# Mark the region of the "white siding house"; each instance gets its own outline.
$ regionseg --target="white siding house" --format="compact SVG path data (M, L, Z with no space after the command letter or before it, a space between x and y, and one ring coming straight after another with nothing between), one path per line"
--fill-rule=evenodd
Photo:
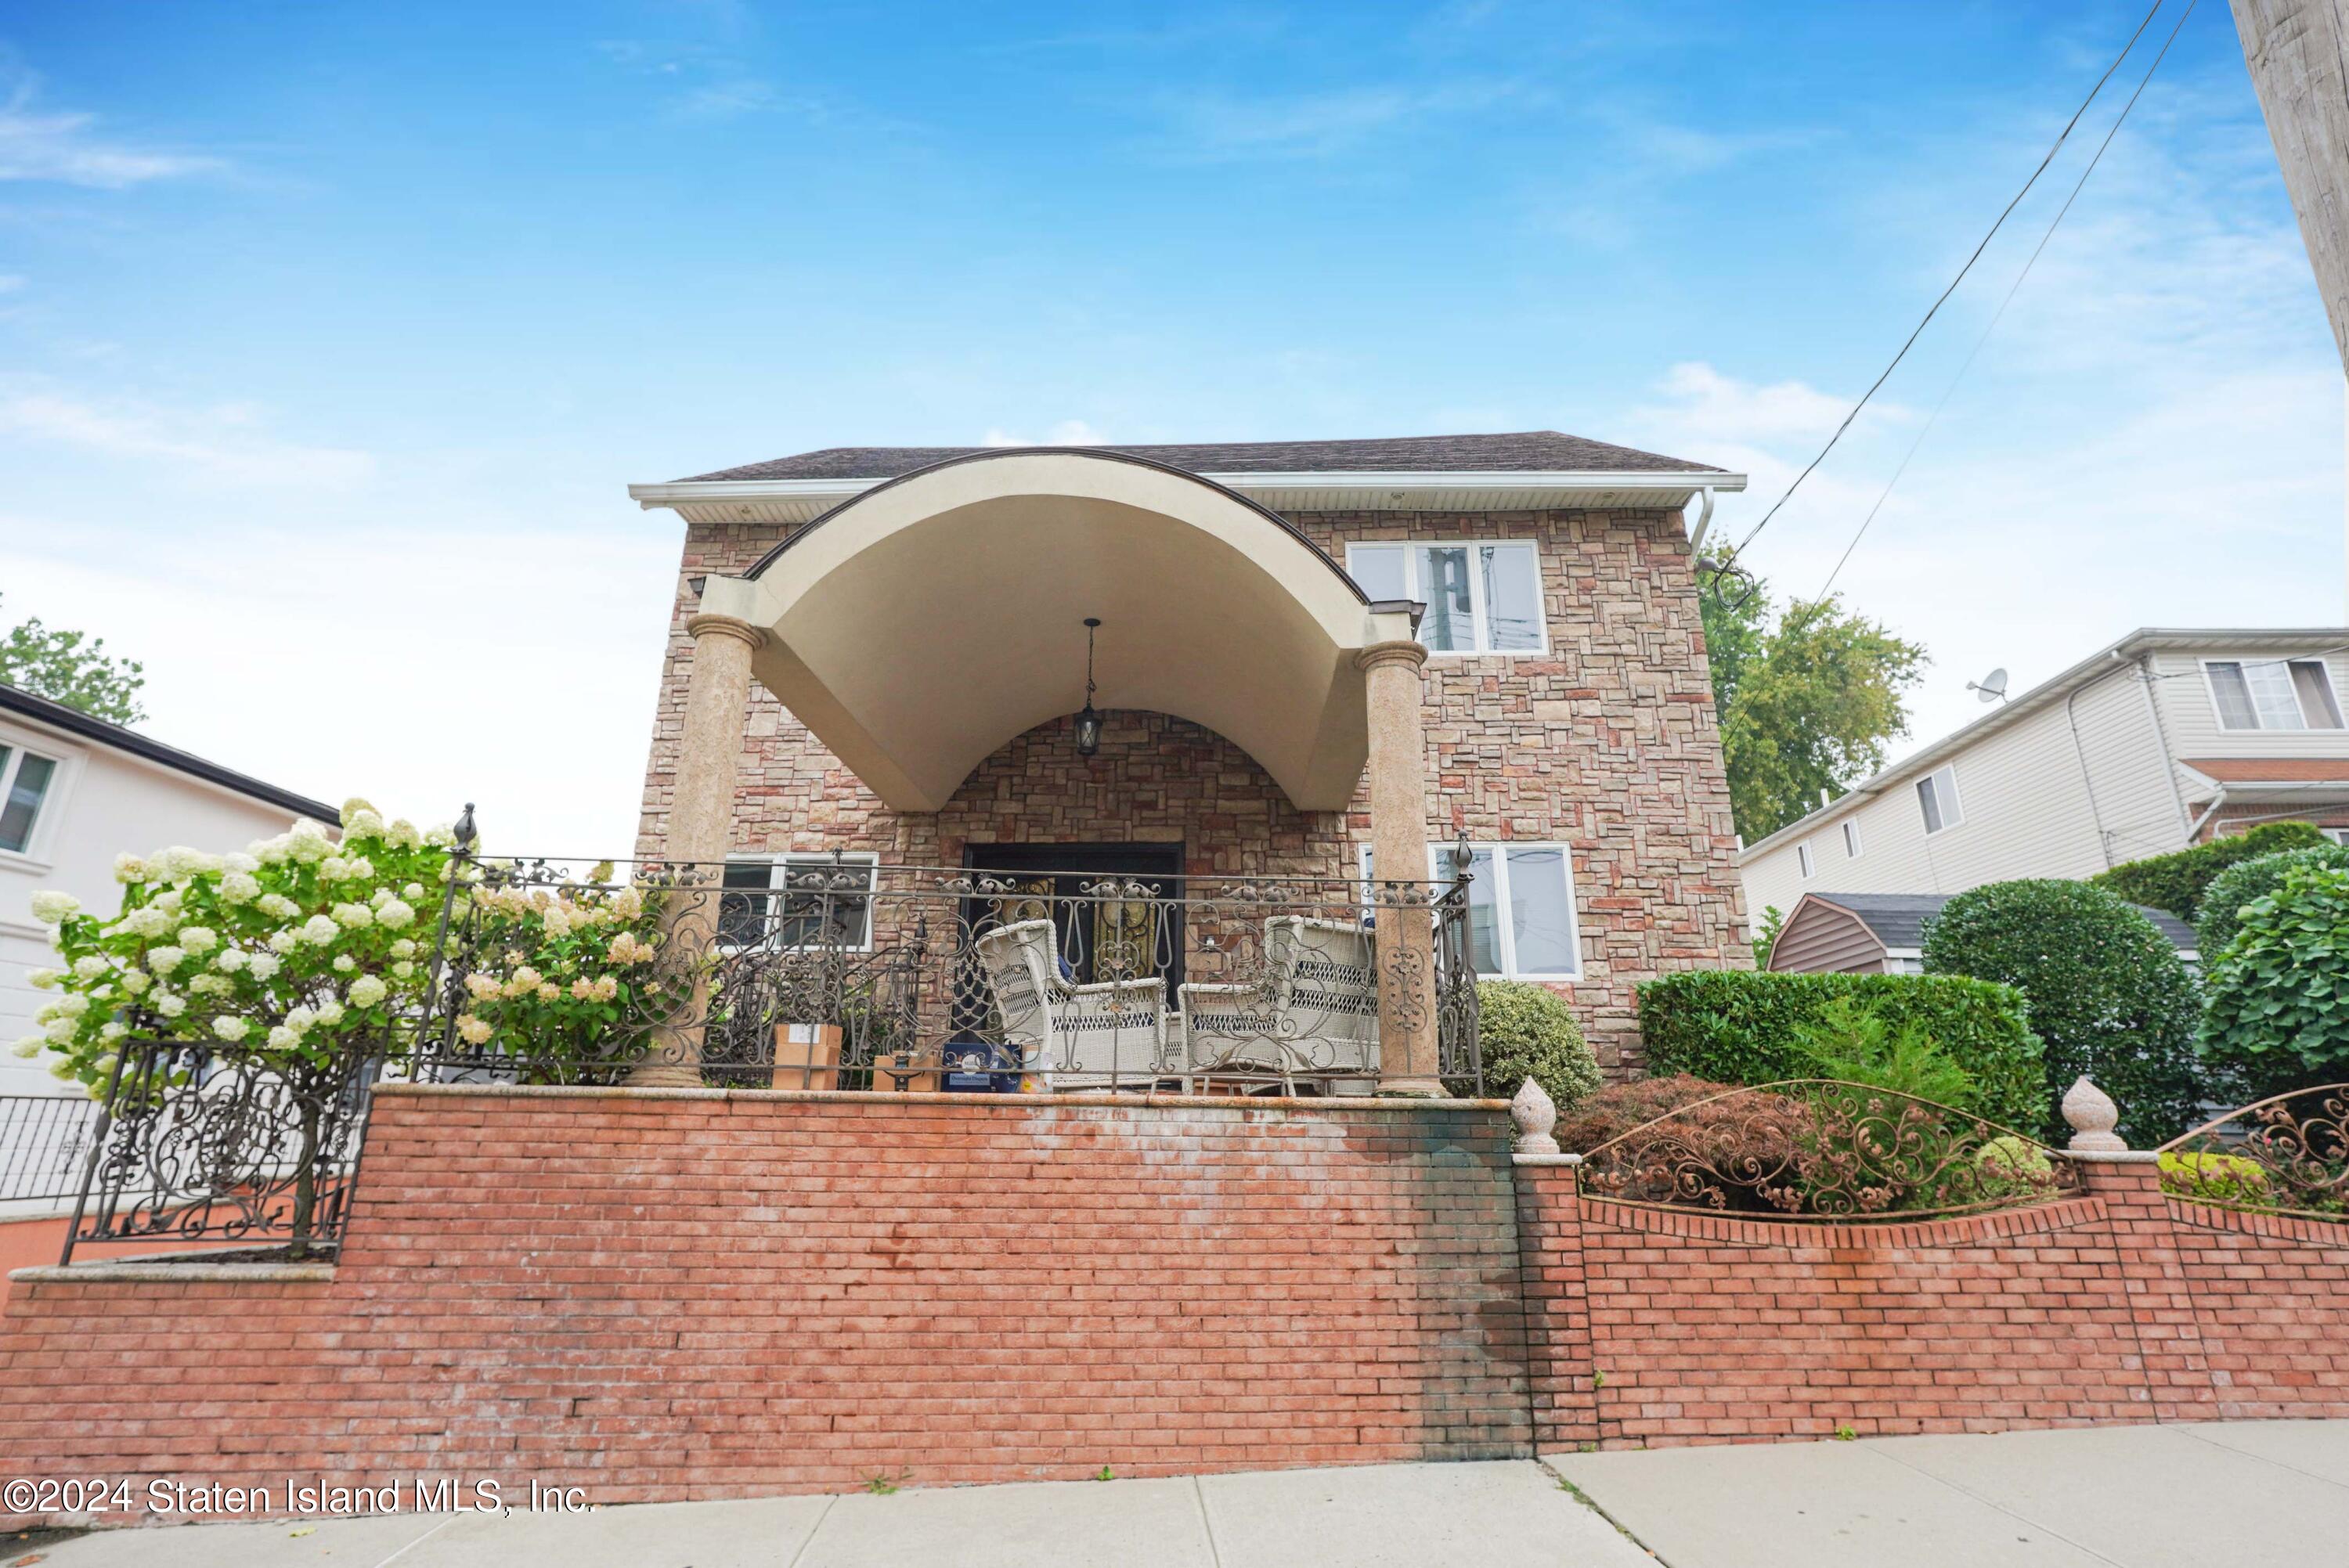
M1773 907L1790 913L1805 893L1953 893L1985 882L2027 877L2076 878L2270 820L2297 817L2349 835L2349 628L2140 630L1878 774L1818 810L1743 851L1739 860L1750 919Z
M74 710L0 684L0 1047L36 1032L31 1016L47 997L26 985L26 972L54 962L48 930L30 917L30 895L42 888L69 892L88 909L112 911L119 893L111 872L116 854L174 844L225 851L281 830L298 814L334 823L335 808L240 774ZM0 1095L73 1093L50 1076L45 1060L25 1061L0 1052Z

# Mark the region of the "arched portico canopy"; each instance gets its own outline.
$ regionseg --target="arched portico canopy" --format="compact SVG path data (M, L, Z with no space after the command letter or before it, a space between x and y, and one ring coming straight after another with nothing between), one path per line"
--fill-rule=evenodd
M743 578L709 580L701 609L748 622L768 634L752 673L893 809L938 810L979 762L1013 737L1084 703L1085 617L1098 616L1097 707L1165 712L1214 729L1255 757L1300 810L1342 810L1356 792L1368 752L1361 648L1413 635L1415 605L1370 603L1331 559L1273 513L1223 487L1150 460L1083 449L1013 449L942 462L862 493L802 530Z

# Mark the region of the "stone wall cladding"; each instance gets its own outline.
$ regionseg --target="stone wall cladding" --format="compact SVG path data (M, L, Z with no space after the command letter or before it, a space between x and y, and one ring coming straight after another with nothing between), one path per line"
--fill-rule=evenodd
M2165 1198L2150 1164L2088 1166L2088 1196L2023 1210L1914 1224L1816 1224L1648 1209L1578 1197L1565 1168L1521 1168L1518 1206L1538 1448L1626 1448L1829 1437L1977 1431L2120 1422L2349 1417L2349 1228L2333 1222L2236 1214Z
M280 1486L289 1473L357 1485L448 1475L585 1487L595 1502L850 1491L883 1472L919 1485L1387 1461L1526 1456L1531 1449L1506 1118L1495 1105L1150 1104L977 1097L504 1095L440 1091L379 1097L346 1252L330 1283L19 1282L0 1321L0 1474L165 1477Z
M1425 669L1432 840L1563 841L1571 846L1585 978L1556 987L1570 1001L1605 1066L1620 1077L1640 1067L1633 987L1671 969L1745 965L1732 820L1683 522L1679 513L1633 511L1499 514L1299 513L1289 521L1341 562L1349 541L1526 539L1541 544L1550 647L1547 655L1433 658ZM1183 841L1193 874L1351 875L1369 834L1366 793L1345 812L1299 812L1252 759L1210 731L1159 714L1112 714L1099 757L1079 759L1065 719L1017 737L981 766L936 817L893 813L763 690L753 693L735 844L741 854L851 848L908 863L957 864L968 842ZM743 573L785 536L776 525L692 525L688 534L647 771L637 850L655 854L661 844L692 650L682 628L693 607L688 577Z

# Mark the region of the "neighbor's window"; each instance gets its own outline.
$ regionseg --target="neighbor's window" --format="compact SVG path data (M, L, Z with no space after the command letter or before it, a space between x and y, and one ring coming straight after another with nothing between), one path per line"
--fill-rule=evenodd
M1858 859L1862 852L1860 829L1856 818L1843 822L1841 828L1844 845L1847 859Z
M2307 659L2253 661L2206 661L2205 667L2223 729L2339 729L2344 725L2323 660Z
M1569 980L1580 978L1579 945L1569 851L1564 844L1471 844L1468 924L1472 964L1480 975L1522 979ZM1452 875L1452 843L1429 845L1429 875L1437 882L1448 882ZM1361 862L1366 883L1373 872L1370 846L1361 848Z
M1811 878L1815 873L1814 858L1810 845L1806 842L1796 844L1796 855L1800 876L1805 879Z
M1531 542L1499 542L1354 544L1348 548L1348 571L1371 600L1422 600L1426 605L1419 639L1433 653L1543 652L1547 646L1538 551Z
M823 946L866 950L872 942L871 894L875 877L875 857L868 853L834 857L827 851L730 861L725 869L718 925L718 940L723 945L741 947L769 944L784 948Z
M57 759L0 743L0 850L21 853L27 852L58 766Z
M1953 765L1946 765L1917 782L1917 789L1926 833L1930 835L1958 824L1962 820Z

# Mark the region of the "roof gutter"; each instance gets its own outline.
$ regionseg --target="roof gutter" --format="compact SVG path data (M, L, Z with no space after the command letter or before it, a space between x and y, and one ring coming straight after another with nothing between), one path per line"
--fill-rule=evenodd
M1261 472L1203 472L1197 477L1238 490L1342 490L1371 493L1433 490L1503 492L1547 490L1566 493L1633 490L1702 492L1708 520L1714 490L1743 492L1748 481L1745 475L1709 470L1578 470L1399 471L1348 470ZM673 481L628 485L626 493L647 510L694 503L793 500L816 501L844 500L884 483L892 476L843 478Z

